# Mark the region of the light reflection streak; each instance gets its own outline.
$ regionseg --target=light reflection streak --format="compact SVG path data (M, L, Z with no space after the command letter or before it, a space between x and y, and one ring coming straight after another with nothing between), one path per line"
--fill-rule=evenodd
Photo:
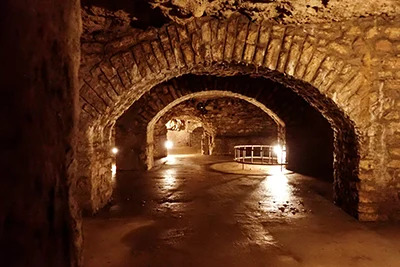
M173 169L169 169L165 171L163 175L163 188L168 190L174 188L176 183L176 171Z
M176 157L177 156L169 155L166 157L167 162L165 163L168 165L173 165L177 162Z
M112 180L114 183L116 176L116 172L117 168L116 170L116 164L114 163L113 162L111 170L112 172Z
M272 176L268 176L263 182L264 189L267 196L273 201L278 203L282 203L290 200L292 193L292 191L288 183L288 178L281 172L276 171Z

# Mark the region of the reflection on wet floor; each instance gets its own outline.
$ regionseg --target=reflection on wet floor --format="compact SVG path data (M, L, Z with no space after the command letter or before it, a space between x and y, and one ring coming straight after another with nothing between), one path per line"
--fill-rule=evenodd
M162 172L163 176L163 190L168 190L176 188L176 170L174 169L168 169Z
M228 159L221 157L189 156L180 155L169 158L164 165L146 173L123 172L117 174L116 180L117 184L113 204L93 218L86 218L84 222L86 242L85 247L85 267L112 266L116 267L131 266L266 266L270 267L301 266L313 267L320 266L336 267L341 266L397 266L400 261L399 247L388 238L389 234L380 235L355 220L331 203L331 185L323 181L293 173L275 171L269 175L239 174L214 171L209 167L217 162L224 163Z

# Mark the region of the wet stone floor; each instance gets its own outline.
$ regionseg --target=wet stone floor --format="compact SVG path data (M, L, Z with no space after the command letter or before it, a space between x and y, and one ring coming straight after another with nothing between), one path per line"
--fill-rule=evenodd
M351 266L392 267L400 267L400 225L360 223L331 203L331 183L298 174L273 171L271 175L231 174L216 171L210 167L214 163L227 161L228 158L208 156L169 156L166 163L146 173L123 172L117 174L115 194L112 204L93 217L84 219L85 256L85 267L112 267L205 266L284 267L288 266L327 267Z

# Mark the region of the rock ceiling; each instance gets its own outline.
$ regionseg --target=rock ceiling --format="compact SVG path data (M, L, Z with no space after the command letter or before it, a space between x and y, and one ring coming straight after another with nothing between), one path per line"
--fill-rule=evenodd
M314 23L338 21L361 17L380 15L384 14L390 16L400 15L400 0L285 0L170 0L82 0L84 32L88 33L98 31L125 31L133 28L144 29L150 26L158 27L167 22L172 21L183 24L196 17L209 16L224 18L228 18L234 13L241 13L247 16L252 20L259 20L264 19L274 21L278 23Z

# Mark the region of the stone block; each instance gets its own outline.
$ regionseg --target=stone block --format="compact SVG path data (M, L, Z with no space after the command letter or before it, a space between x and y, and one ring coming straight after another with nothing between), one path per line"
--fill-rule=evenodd
M388 162L387 167L391 168L395 168L400 169L400 160L399 160L396 159L392 160Z
M291 46L288 58L288 61L285 72L289 75L294 75L297 64L300 56L300 52L305 38L304 36L299 36L297 35L293 37L293 42Z
M325 54L319 51L315 51L305 71L303 78L304 81L311 82L313 79L317 71L325 57Z
M137 45L132 48L132 52L138 67L138 69L142 77L146 77L151 75L152 72L148 65L146 57L140 44L138 45Z
M150 42L143 42L141 43L143 51L146 57L149 67L153 73L157 73L161 71L160 67L156 58L154 54L153 49Z
M285 28L281 26L273 26L272 29L272 34L270 42L267 49L264 61L264 66L272 70L276 69L280 54L281 47L285 33L286 28Z
M195 55L191 45L188 43L184 43L181 45L183 56L184 54L184 60L187 66L193 66L195 63Z
M385 33L389 39L396 40L400 40L400 27L396 26L398 27L394 26L396 27L389 27L385 30L384 34Z
M391 52L392 50L392 44L389 40L383 39L379 40L375 43L375 49L380 52Z
M249 26L248 36L247 36L245 49L244 52L243 60L248 64L252 63L256 48L257 40L259 35L260 27L262 25L254 23L250 23Z
M215 53L213 53L213 59L218 62L222 62L224 58L224 53L225 43L227 32L227 27L228 23L226 22L219 22L217 29L215 47Z
M350 47L347 46L347 45L336 43L338 42L332 42L327 45L327 49L335 52L339 54L340 55L344 56L348 56L352 52Z
M93 90L86 82L80 89L80 94L82 98L84 98L87 103L95 109L97 113L101 114L104 113L105 109L107 108L107 104L102 101L102 100L98 93Z
M374 38L380 34L380 33L377 27L373 26L375 27L370 27L372 28L368 29L365 35L367 39L371 39Z
M281 49L277 65L277 70L281 72L282 73L286 72L285 71L287 61L290 51L293 39L293 36L291 35L286 35L283 40L282 49Z
M227 28L227 35L225 43L224 54L224 61L229 62L233 61L232 60L234 48L236 40L237 28L237 23L238 19L236 18L232 18L234 19L229 20Z
M161 70L165 70L169 68L168 62L162 49L161 44L160 42L156 40L151 42L152 49L156 58L161 69Z
M175 26L172 25L167 27L167 30L172 47L172 50L175 57L176 63L179 68L182 68L186 66L186 65L183 54L181 50L181 45L177 31Z
M313 41L316 39L310 36L307 36L305 43L303 45L302 50L300 54L300 58L296 67L294 76L300 79L303 77L304 73L309 62L314 52L314 50Z
M204 55L205 62L212 62L213 58L212 57L212 53L211 46L212 36L211 25L209 21L207 22L205 22L201 27L201 31L202 43Z
M243 17L240 17L237 24L237 33L236 40L233 53L233 60L236 62L242 62L243 55L246 42L247 34L248 33L249 21Z
M394 156L399 157L400 157L400 148L389 148L389 153Z
M212 57L215 62L216 60L214 57L215 54L216 56L218 49L218 45L219 43L217 38L218 30L219 23L218 20L212 20L210 21L211 33L211 45Z

